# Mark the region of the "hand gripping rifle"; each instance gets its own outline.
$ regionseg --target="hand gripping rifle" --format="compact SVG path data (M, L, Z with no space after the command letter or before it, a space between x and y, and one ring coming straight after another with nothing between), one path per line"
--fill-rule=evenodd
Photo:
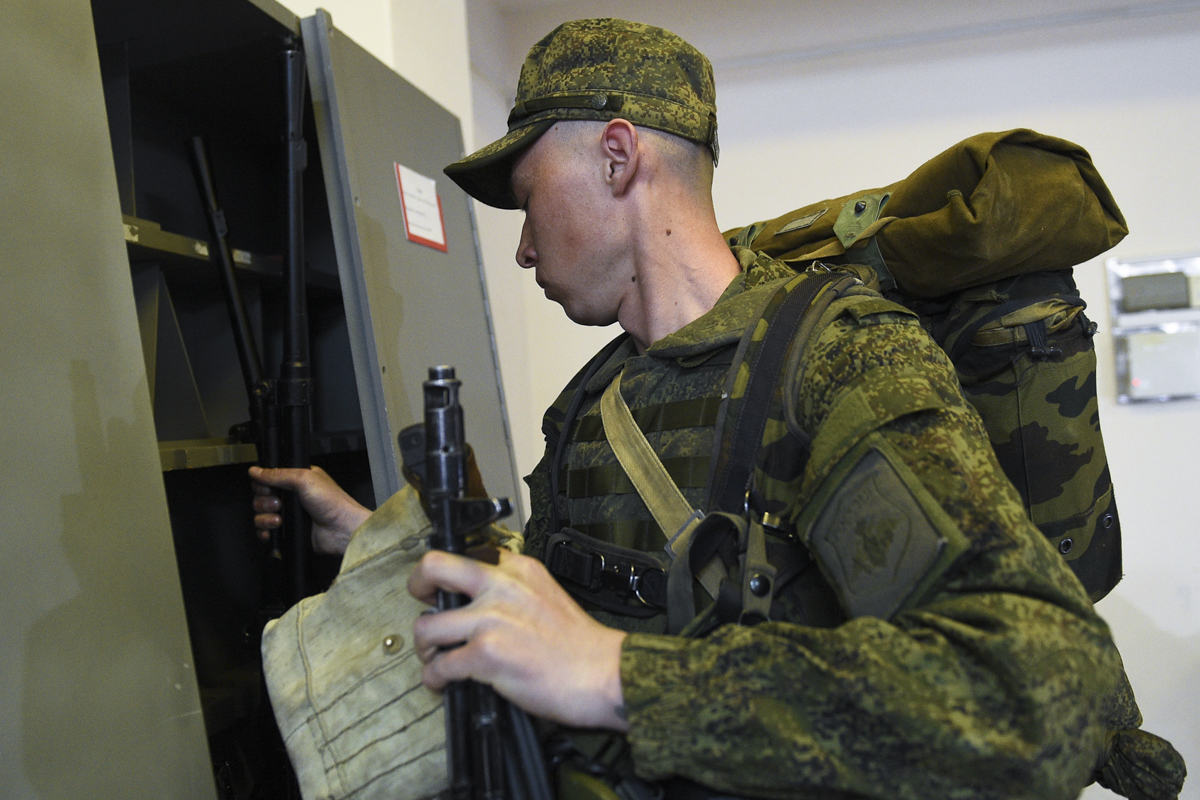
M471 681L451 683L444 691L449 785L443 800L547 800L551 797L541 750L529 718L494 692L489 686ZM428 380L423 383L425 426L411 426L400 433L402 453L415 454L420 433L424 434L422 487L433 528L430 547L458 554L467 554L467 535L512 512L508 498L467 498L467 455L459 393L460 383L452 366L430 367ZM460 608L471 601L467 596L441 590L438 597L438 610Z

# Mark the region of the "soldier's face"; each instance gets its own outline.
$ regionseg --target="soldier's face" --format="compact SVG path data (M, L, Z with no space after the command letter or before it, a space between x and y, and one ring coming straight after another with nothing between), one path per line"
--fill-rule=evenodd
M615 241L610 192L606 192L601 160L585 130L555 127L545 134L516 160L512 173L513 191L526 217L515 259L522 268L534 268L537 282L548 298L562 305L569 318L580 324L606 325L616 321L622 288L614 278L614 269L620 257L620 243Z

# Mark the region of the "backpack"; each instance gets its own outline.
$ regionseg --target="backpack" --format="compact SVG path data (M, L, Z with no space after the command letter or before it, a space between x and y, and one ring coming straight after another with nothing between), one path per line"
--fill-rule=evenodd
M1121 578L1120 526L1099 423L1093 339L1096 327L1084 314L1085 305L1072 279L1071 267L1110 249L1127 234L1126 222L1086 151L1071 143L1024 129L972 136L925 163L902 182L802 207L774 219L725 232L727 242L767 253L801 270L831 264L855 272L866 284L920 315L922 323L953 362L966 397L980 413L1000 465L1019 492L1030 518L1066 559L1094 602L1105 596Z

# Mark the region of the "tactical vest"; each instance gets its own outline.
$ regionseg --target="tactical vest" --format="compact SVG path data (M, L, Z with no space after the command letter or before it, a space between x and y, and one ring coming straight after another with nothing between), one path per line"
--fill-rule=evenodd
M794 531L784 522L789 503L795 500L807 453L789 438L774 447L760 448L764 430L785 431L787 425L776 378L798 327L814 333L821 314L806 315L813 296L823 289L823 308L833 307L825 321L855 308L866 313L907 313L867 291L853 275L815 272L775 282L760 319L774 326L781 307L785 334L778 338L775 366L754 370L762 386L754 389L739 380L759 358L764 339L751 334L692 361L682 359L657 381L673 399L635 408L633 418L641 432L654 438L665 470L692 507L743 518L750 502L756 521L766 521L768 560L778 574L769 593L780 601L768 615L806 625L831 626L845 620L837 599L806 551L792 540ZM672 628L662 616L668 609L668 576L673 562L663 547L675 531L663 531L643 505L630 500L636 484L610 456L603 465L571 470L567 450L581 447L579 462L595 463L594 448L610 448L599 410L599 395L629 344L621 336L587 365L563 393L570 395L561 435L557 426L550 430L553 451L551 536L541 555L553 574L591 611L617 615L606 620L623 629L678 632L699 608L712 605L711 624L740 620L745 604L736 592L717 599L712 589L685 591L691 606ZM691 556L691 568L697 570L718 553L728 575L740 575L743 552L731 530L709 532ZM625 378L630 395L646 395L636 358L625 361L635 367ZM738 414L746 404L763 413L749 422ZM762 401L742 403L747 394ZM748 495L749 484L761 487Z

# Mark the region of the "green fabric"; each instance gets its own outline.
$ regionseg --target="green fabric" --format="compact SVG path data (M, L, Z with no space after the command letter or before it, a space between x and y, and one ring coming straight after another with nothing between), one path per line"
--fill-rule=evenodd
M976 135L943 152L897 183L806 206L777 218L728 231L726 237L730 244L751 247L787 261L803 261L814 258L856 260L856 249L874 235L885 263L902 291L915 298L938 297L978 284L1035 271L1066 269L1110 249L1128 233L1125 220L1085 149L1072 143L1024 129ZM869 206L882 194L891 194L877 223L865 228L850 225L855 235L849 248L836 236L835 225L861 200ZM821 212L809 225L795 226Z
M603 394L600 405L606 436L623 470L630 479L639 495L670 542L695 513L695 508L684 498L675 481L641 432L620 393L620 374Z
M510 184L512 160L558 120L626 120L638 125L664 131L709 147L715 164L718 154L715 90L712 68L707 58L677 35L657 27L618 19L579 19L562 24L532 46L521 69L507 135L443 170L466 192L486 204L501 208L519 208Z
M704 397L694 400L669 403L660 406L644 407L633 414L634 420L643 433L647 433L699 426L712 426L716 421L720 403L719 398ZM574 441L595 441L605 438L603 426L597 417L590 417L577 423L571 435Z
M569 498L583 498L609 494L618 494L636 492L635 486L618 464L607 464L583 469L565 470L560 486ZM662 460L668 474L679 488L702 488L707 484L708 458L684 456Z
M948 351L959 353L954 362L966 397L980 413L1001 466L1019 492L1028 515L1086 585L1093 603L1106 595L1122 576L1120 525L1100 423L1096 384L1096 358L1090 325L1078 303L1078 293L1068 273L1034 273L965 290L946 307L925 314L925 323ZM1041 327L1054 354L1037 357L1030 352L1029 327ZM979 327L1004 306L1012 310Z
M964 399L948 359L910 313L862 290L834 306L789 387L776 394L794 400L793 414L823 454L804 461L782 418L766 427L764 463L755 480L773 506L793 521L854 439L881 437L965 539L968 549L890 619L847 618L818 568L804 571L782 594L787 620L752 627L722 626L700 641L662 636L661 618L638 621L595 613L602 622L633 631L623 650L621 672L636 773L649 780L682 776L731 794L755 797L1076 797L1107 750L1109 697L1124 683L1120 659L1103 624L1063 560L1029 521L1016 491L1000 470L977 414ZM745 269L710 313L654 345L641 357L625 347L593 378L582 414L593 415L600 391L623 365L623 395L633 409L720 394L731 348L781 281L796 277L787 266L743 250L734 251ZM559 512L568 525L650 519L636 493L586 498L559 498ZM712 430L699 427L649 434L661 457L712 455ZM527 552L540 557L547 535L548 459L528 478L534 510L527 532ZM616 463L605 441L571 442L566 449L567 469L587 469ZM547 413L548 452L552 454L572 384ZM683 489L690 503L701 503L703 489ZM853 394L855 410L834 412Z

